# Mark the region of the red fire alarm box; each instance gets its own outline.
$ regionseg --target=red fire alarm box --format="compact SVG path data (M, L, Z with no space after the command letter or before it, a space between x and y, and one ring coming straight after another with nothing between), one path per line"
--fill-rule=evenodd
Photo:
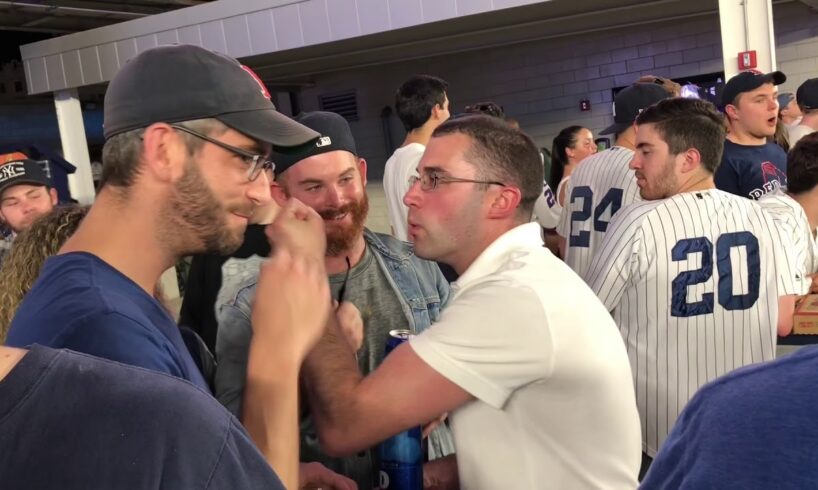
M757 67L757 58L755 49L750 51L740 52L738 55L738 66L740 70L745 70L752 69Z

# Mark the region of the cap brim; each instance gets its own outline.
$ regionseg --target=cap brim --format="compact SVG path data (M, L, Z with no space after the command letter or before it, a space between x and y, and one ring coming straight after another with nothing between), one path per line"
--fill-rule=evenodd
M300 146L322 136L313 130L272 109L262 109L264 110L247 111L223 114L214 117L228 126L254 139L271 144L275 146L287 147Z
M51 184L47 184L37 180L31 179L22 178L20 179L12 180L2 184L0 184L0 196L7 188L19 185L27 185L36 186L51 187Z
M611 125L599 132L600 135L616 134L622 131L633 123L625 123L619 122L621 123L615 123Z
M780 85L786 82L787 78L783 72L779 71L775 71L764 75L765 79L770 81L775 85Z

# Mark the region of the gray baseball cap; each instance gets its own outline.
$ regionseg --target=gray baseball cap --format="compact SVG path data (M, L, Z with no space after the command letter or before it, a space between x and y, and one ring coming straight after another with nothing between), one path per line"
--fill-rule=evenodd
M148 126L157 122L171 123L206 118L214 118L251 138L277 146L289 147L302 145L320 137L318 133L296 122L277 111L266 88L256 74L233 58L194 45L168 45L147 50L129 61L119 71L110 83L105 96L103 130L106 139L123 132Z

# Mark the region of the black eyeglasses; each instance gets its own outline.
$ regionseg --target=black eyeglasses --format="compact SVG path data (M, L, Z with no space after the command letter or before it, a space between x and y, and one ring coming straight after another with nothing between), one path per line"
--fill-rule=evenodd
M269 173L268 177L272 180L272 174L275 168L275 164L267 158L267 155L255 154L246 150L227 144L179 124L170 124L174 129L182 131L220 147L241 157L248 166L248 180L252 182L256 180L263 170Z
M411 176L408 182L410 187L419 182L422 190L425 191L431 191L437 188L438 184L459 183L471 183L487 185L496 185L503 186L507 185L498 181L487 181L467 179L448 176L444 176L434 173L425 173L419 177L417 176Z
M338 293L338 299L337 299L339 306L343 302L345 298L345 294L350 273L351 267L351 262L349 257L345 257L347 268L342 285Z

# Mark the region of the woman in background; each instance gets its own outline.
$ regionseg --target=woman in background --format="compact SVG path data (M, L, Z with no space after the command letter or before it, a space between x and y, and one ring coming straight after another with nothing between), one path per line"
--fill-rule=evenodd
M551 171L549 183L556 186L555 191L558 204L561 212L565 198L565 184L572 173L583 159L597 151L592 132L587 128L576 125L565 128L554 138L551 155Z
M9 326L19 305L40 274L40 270L46 259L56 254L68 238L73 234L88 211L88 207L69 206L58 208L36 220L29 229L19 234L9 252L5 256L0 271L0 340L0 344L4 343Z

